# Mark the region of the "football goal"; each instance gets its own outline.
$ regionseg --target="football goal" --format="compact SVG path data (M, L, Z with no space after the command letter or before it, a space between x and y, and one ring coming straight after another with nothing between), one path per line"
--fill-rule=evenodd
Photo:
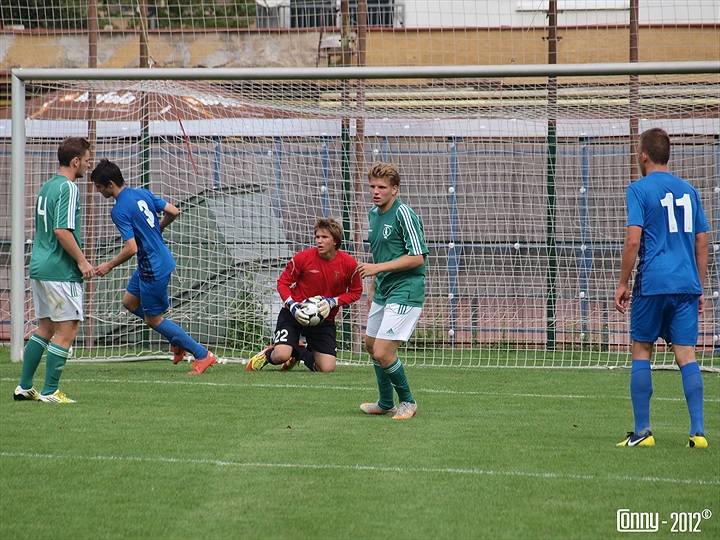
M171 282L169 317L228 361L243 361L269 343L281 302L274 283L294 253L314 245L313 224L318 217L336 217L344 226L343 248L359 261L371 261L367 240L367 168L375 161L395 162L401 171L400 199L410 204L422 219L428 248L427 300L418 327L402 352L404 362L448 366L557 366L612 367L629 365L629 317L615 312L613 302L626 224L625 189L638 175L633 152L638 133L651 127L663 127L672 138L671 170L698 188L710 224L710 263L698 346L700 365L717 370L720 327L718 259L720 252L720 62L679 62L675 63L589 64L444 67L273 69L14 69L12 118L0 119L6 137L0 143L12 147L12 357L17 361L35 323L27 270L34 232L33 207L40 185L57 171L57 144L68 134L90 138L93 162L105 157L119 164L130 187L147 187L182 210L164 236L178 264ZM131 360L170 357L168 343L122 307L120 299L136 263L134 259L107 275L85 283L86 317L74 349L74 360ZM108 261L123 245L110 219L111 201L103 200L86 177L78 181L82 198L84 250L93 265ZM337 318L340 361L368 362L362 350L366 296ZM671 366L672 356L661 341L656 363Z

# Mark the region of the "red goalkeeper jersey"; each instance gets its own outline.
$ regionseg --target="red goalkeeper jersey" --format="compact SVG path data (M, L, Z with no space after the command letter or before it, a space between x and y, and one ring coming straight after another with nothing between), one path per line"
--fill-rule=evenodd
M281 274L277 282L277 289L284 303L290 297L298 303L315 296L332 297L338 298L338 307L332 309L326 320L333 320L337 313L339 306L347 305L358 300L362 293L362 279L357 270L357 262L353 257L342 251L337 251L335 256L331 261L321 258L316 247L297 253L291 260Z

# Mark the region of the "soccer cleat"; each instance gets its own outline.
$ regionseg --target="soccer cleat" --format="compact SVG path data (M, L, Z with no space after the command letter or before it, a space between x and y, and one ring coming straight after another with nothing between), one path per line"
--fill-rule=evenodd
M643 447L651 447L655 445L654 437L649 429L647 429L640 433L642 434L637 435L633 432L628 432L626 439L616 444L616 446L628 446L632 447L636 446Z
M204 359L200 360L196 359L193 363L192 369L187 374L201 374L205 372L209 367L216 363L217 357L211 352L209 350L207 355Z
M23 389L19 384L14 391L13 397L15 401L33 400L34 401L38 400L39 393L33 388L27 390Z
M53 393L48 395L38 394L38 401L46 403L75 403L76 401L69 398L62 392L57 390Z
M175 365L182 361L186 355L186 351L184 349L179 346L171 346L171 351L173 354L173 364Z
M292 356L289 360L282 364L281 371L288 371L293 369L299 362L298 358ZM298 347L306 347L306 344L302 341L298 341Z
M395 414L397 411L397 407L393 406L391 409L386 409L381 407L378 402L366 402L361 404L360 409L363 413L370 415L382 415Z
M704 433L699 432L690 437L688 443L685 447L694 448L699 448L703 449L708 447L708 443Z
M267 356L274 347L273 345L270 345L257 354L251 358L246 366L246 371L257 371L262 369L268 363Z
M398 420L403 420L411 418L416 415L417 405L415 402L400 402L397 411L393 417L393 419Z
M282 364L280 370L283 371L289 371L291 370L297 365L298 361L295 357L291 357L290 359Z

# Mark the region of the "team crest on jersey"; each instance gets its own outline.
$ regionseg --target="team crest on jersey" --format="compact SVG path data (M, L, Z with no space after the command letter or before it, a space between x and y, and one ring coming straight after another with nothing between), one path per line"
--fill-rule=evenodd
M383 228L383 238L387 239L391 234L392 232L392 225L386 224L385 224Z
M341 279L341 273L338 271L334 271L334 279L337 281Z

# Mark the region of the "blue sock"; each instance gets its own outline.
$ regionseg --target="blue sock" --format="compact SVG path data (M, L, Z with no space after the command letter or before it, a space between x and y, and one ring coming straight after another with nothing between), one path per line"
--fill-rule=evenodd
M634 430L635 434L639 434L646 429L650 429L650 400L653 392L650 361L648 360L634 360L632 362L632 368L630 382L630 390L635 422L635 426Z
M178 325L167 319L163 319L163 321L154 329L166 338L172 345L176 345L191 353L198 361L206 358L208 354L208 350L194 340Z
M697 362L691 362L680 367L684 392L690 416L690 436L694 436L698 433L704 433L704 421L703 404L704 388L702 376Z

